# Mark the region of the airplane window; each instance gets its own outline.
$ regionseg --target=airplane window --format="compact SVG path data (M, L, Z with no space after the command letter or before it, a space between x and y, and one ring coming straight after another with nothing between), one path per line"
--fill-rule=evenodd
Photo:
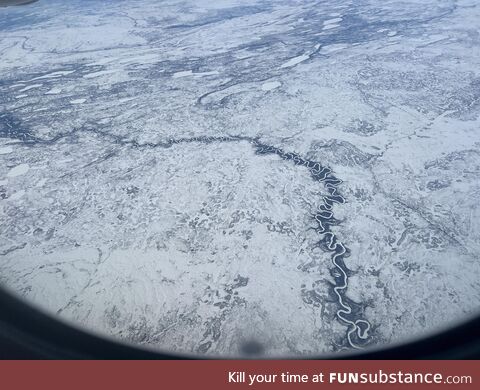
M297 357L369 350L423 337L477 315L480 307L480 65L480 7L473 0L417 1L184 0L179 1L0 0L0 284L27 302L82 329L142 347L198 356L250 356Z

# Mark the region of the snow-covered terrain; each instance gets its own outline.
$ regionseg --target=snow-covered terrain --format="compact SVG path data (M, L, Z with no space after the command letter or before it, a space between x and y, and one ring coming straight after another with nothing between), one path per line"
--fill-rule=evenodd
M479 312L480 304L480 7L475 0L412 1L190 0L148 1L41 0L26 6L0 8L0 282L34 304L91 330L166 351L235 356L248 344L267 355L283 356L328 353L386 345L435 331Z

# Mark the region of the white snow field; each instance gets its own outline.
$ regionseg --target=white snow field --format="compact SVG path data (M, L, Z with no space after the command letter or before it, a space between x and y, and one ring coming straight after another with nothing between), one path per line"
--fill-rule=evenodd
M243 356L243 345L254 342L263 356L306 356L364 349L404 341L442 329L480 311L480 7L475 0L415 1L272 1L268 0L176 1L119 0L114 2L42 0L24 6L0 8L0 283L39 307L89 330L164 351L215 356Z

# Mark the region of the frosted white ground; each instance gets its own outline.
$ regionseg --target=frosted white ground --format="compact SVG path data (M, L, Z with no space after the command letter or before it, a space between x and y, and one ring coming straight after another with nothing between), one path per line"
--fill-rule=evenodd
M277 81L269 81L271 82L267 82L261 85L261 89L264 91L270 91L275 89L281 86L281 83Z
M0 8L0 280L4 285L47 310L92 330L162 350L232 356L241 353L244 343L258 343L267 356L327 353L388 344L427 334L478 312L480 305L480 74L480 7L471 0L419 1L177 1L155 2L140 0L107 2L41 0L28 6ZM313 162L329 167L343 183L333 186L345 202L333 204L334 220L317 217L332 187L325 181L314 180ZM347 250L338 267L319 227L323 222ZM352 313L343 315L339 295ZM262 154L264 145L279 149Z

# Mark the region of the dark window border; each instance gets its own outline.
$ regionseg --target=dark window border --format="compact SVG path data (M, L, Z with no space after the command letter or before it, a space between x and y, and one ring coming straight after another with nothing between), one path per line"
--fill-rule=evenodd
M24 302L10 293L0 288L0 359L111 359L115 360L134 359L199 359L200 357L153 351L126 344L92 334L69 325L46 314ZM338 355L319 355L316 359L454 359L480 359L480 354L480 316L446 331L413 342L385 348L352 354Z

